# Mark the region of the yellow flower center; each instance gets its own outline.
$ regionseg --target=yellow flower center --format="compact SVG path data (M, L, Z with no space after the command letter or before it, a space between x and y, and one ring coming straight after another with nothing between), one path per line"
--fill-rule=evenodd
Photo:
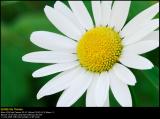
M113 66L118 60L121 54L123 48L120 35L115 30L114 32L113 28L107 27L96 27L86 32L79 41L77 47L77 53L78 59L82 67L83 67L90 71L98 73L102 73L101 72L110 70Z

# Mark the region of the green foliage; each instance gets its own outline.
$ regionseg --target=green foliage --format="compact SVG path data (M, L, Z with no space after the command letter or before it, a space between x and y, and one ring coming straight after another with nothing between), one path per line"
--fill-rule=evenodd
M47 19L43 11L45 4L52 5L54 4L51 2L39 2L25 1L27 2L3 3L1 7L2 9L1 34L1 78L1 106L55 106L58 99L61 93L50 96L45 97L39 100L36 99L36 95L38 91L45 83L56 75L56 74L43 78L35 79L31 76L32 72L45 65L43 64L34 64L22 62L22 56L30 52L44 50L39 48L30 42L30 34L34 31L39 31L39 30L55 32L60 33ZM158 52L159 54L159 48L149 53L146 53L144 56L151 60L155 66L153 69L144 71L136 70L132 70L137 78L137 82L136 86L130 88L132 94L133 102L133 106L152 106L157 107L159 104L159 57ZM149 1L142 2L133 1L128 19L129 20L134 17L134 16L154 3ZM72 106L77 107L85 106L85 94ZM111 106L115 107L120 106L115 99L113 95L110 90L110 102ZM93 19L93 15L90 2L86 1L84 2Z
M158 67L154 67L153 69L149 70L141 71L135 70L133 71L137 79L137 83L134 87L130 87L132 94L132 96L134 100L134 105L138 106L147 107L145 106L153 107L151 106L155 107L159 105L159 71Z

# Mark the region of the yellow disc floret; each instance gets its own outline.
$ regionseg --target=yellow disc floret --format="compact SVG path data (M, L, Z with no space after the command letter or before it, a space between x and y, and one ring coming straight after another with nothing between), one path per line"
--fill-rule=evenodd
M112 67L118 60L120 56L122 51L122 47L121 38L119 34L113 29L109 27L96 27L86 32L79 41L77 47L77 53L78 59L82 67L83 67L90 71L98 73L102 73L101 72L110 70Z

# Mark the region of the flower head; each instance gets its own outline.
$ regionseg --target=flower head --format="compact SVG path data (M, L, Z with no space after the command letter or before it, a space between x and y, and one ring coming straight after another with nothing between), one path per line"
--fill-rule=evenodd
M33 73L33 77L41 77L53 74L58 72L62 72L52 79L41 88L37 95L37 100L45 96L57 93L64 90L58 101L57 106L64 107L70 106L73 104L87 91L86 96L86 106L109 106L109 89L110 87L114 96L121 106L132 106L132 100L128 85L136 85L136 78L129 68L139 69L141 70L146 69L150 69L154 66L149 60L139 55L151 51L159 46L158 35L159 31L155 31L159 26L159 19L153 19L159 10L159 3L156 4L141 12L126 24L127 19L130 7L131 1L115 1L114 3L111 1L92 1L92 9L94 17L93 21L91 17L82 1L69 1L70 8L58 0L54 6L54 8L47 6L44 9L46 16L54 26L65 35L60 35L55 33L44 31L37 31L32 33L31 37L31 41L38 46L49 51L42 51L30 53L22 57L23 61L38 63L50 63L51 65L42 68L34 72Z

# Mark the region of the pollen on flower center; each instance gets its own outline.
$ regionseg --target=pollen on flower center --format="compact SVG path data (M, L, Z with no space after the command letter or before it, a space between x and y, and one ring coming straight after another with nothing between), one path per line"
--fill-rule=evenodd
M86 32L79 41L77 47L77 53L78 59L82 67L86 68L87 70L98 73L102 73L101 72L110 70L112 67L118 60L121 54L123 48L120 35L115 30L114 32L113 28L107 27L96 27Z

